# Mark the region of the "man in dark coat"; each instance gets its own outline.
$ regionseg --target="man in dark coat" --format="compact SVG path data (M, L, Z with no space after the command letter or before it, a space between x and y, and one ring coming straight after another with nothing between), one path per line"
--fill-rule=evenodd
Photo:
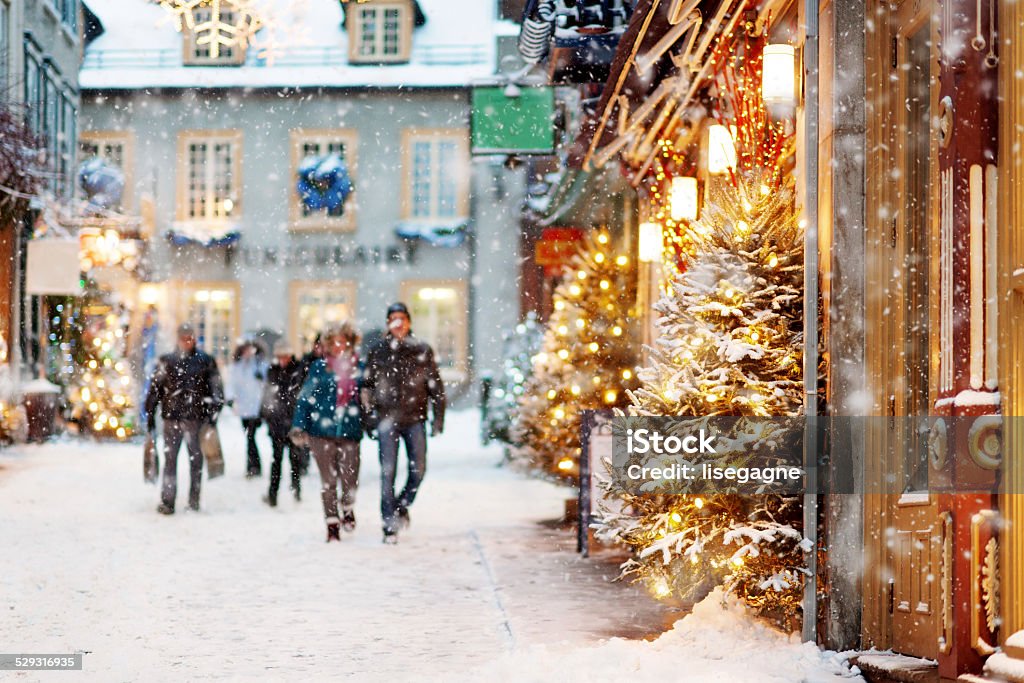
M276 506L281 479L284 450L288 448L291 473L291 488L297 501L301 499L300 448L291 444L288 435L291 428L297 398L305 373L300 361L295 359L290 348L280 340L274 347L274 360L269 368L261 406L261 417L266 421L272 444L272 460L269 489L265 502L272 507Z
M204 423L215 421L224 403L223 385L215 359L196 347L196 338L192 326L186 323L177 328L177 350L160 358L151 379L145 402L148 429L152 434L156 428L156 408L160 405L163 428L165 464L161 493L162 501L157 511L168 516L174 513L177 488L177 458L181 443L185 442L189 457L191 482L189 493L189 509L198 512L203 459L200 444L199 432Z
M409 524L408 508L414 500L425 473L427 444L426 429L428 410L432 415L431 436L438 436L443 430L445 407L444 387L430 345L411 334L411 316L405 304L395 302L387 310L388 330L385 337L369 349L364 387L368 431L377 433L381 466L382 490L381 508L385 543L396 543L398 527ZM407 481L401 493L396 495L394 488L400 438L404 442L409 463Z

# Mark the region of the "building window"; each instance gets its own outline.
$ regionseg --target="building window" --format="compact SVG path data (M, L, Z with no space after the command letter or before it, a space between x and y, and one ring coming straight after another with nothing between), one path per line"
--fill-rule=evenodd
M352 62L376 63L389 62L405 62L409 60L412 34L412 9L407 1L385 3L349 4L351 15L349 23L350 58Z
M291 224L294 229L305 230L327 229L332 230L354 230L356 226L355 215L356 211L355 193L350 194L344 204L334 209L312 209L304 202L297 189L298 170L303 161L311 157L326 157L335 153L344 162L351 181L355 184L356 176L356 148L357 136L355 130L343 129L296 129L291 131L292 169L289 200Z
M428 342L434 350L435 358L443 378L447 381L459 381L466 378L467 368L467 340L468 320L466 283L461 280L407 280L401 284L401 296L410 309L413 331L416 336Z
M58 172L63 184L63 194L70 197L74 192L75 179L74 154L76 136L77 132L76 128L77 112L75 104L70 93L64 92L61 97L62 121L59 137L59 165Z
M297 356L311 348L314 338L330 325L354 319L357 286L354 281L294 281L289 284L290 342Z
M241 178L241 147L242 137L240 131L187 131L179 134L179 220L194 221L224 221L236 218L241 214L240 198Z
M239 337L239 323L240 291L238 282L229 282L179 283L168 291L179 291L177 314L177 323L188 322L195 328L197 342L197 347L213 356L222 368L226 366L233 350L234 340Z
M405 173L405 218L413 220L450 222L466 218L468 214L469 174L468 145L465 132L459 129L413 130L405 131L404 139Z
M39 58L26 44L25 57L25 74L24 91L27 123L34 133L38 133L42 122L41 113L43 108L42 103L40 83L40 76L41 72Z
M133 185L134 135L131 131L83 131L80 137L78 146L79 154L78 160L79 164L95 156L104 159L112 166L119 168L124 175L125 183L120 206L115 208L126 209L131 207L131 190Z
M9 83L9 57L11 53L10 48L10 10L9 6L5 0L0 0L0 96L7 100L8 96L7 90Z
M183 32L183 61L185 65L201 66L240 65L244 63L246 54L245 45L237 43L230 45L218 44L216 56L213 54L212 45L205 42L201 44L198 41L199 35L212 36L209 32L201 33L195 30L186 28ZM241 16L235 10L225 7L229 4L222 1L220 11L221 22L235 27L247 18ZM208 6L199 6L192 10L195 26L199 27L213 20L213 9Z

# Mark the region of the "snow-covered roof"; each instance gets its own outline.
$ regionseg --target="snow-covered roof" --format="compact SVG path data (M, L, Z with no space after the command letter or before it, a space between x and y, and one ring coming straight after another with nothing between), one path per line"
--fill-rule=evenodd
M496 16L495 2L483 0L418 0L427 24L414 29L410 62L390 65L357 65L348 63L348 39L339 0L256 0L256 5L267 25L258 32L242 66L183 66L182 36L175 29L173 14L148 0L88 0L89 9L100 19L105 31L87 47L80 75L81 89L135 89L165 87L211 88L258 87L429 87L464 86L496 72L496 36L503 26Z

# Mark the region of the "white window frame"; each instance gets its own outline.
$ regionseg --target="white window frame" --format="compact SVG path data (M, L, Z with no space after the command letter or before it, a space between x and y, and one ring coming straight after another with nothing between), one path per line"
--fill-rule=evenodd
M292 152L291 179L289 197L290 228L295 231L330 231L351 232L357 228L357 195L354 191L345 202L344 211L341 216L330 216L326 210L304 215L302 201L295 189L298 167L304 157L304 149L307 145L316 144L323 154L330 144L344 144L344 157L351 180L355 183L357 176L357 151L358 135L355 129L342 128L330 129L314 129L300 128L291 130L290 139Z
M469 211L469 189L471 172L468 137L464 128L410 128L403 131L403 158L405 171L403 181L403 218L409 221L436 222L451 222L467 218ZM429 145L428 188L428 210L421 211L417 197L419 192L417 176L419 169L417 154L422 145ZM445 182L451 185L454 196L449 203L451 211L442 211L442 186ZM447 168L441 158L445 149L450 149L453 156L454 169Z
M469 329L468 300L468 287L465 280L457 279L410 279L401 281L399 298L409 306L412 318L412 329L414 334L431 345L443 379L447 382L464 382L468 376L468 333ZM424 289L455 289L456 304L454 308L457 318L452 325L425 315L418 309L421 305L419 295ZM451 365L443 364L443 348L438 342L438 334L442 331L454 332L453 345L454 361Z
M354 63L397 63L409 61L411 50L413 11L409 2L368 2L366 3L349 3L347 11L351 14L349 29L350 61ZM397 12L397 52L385 54L386 33L383 26L387 12ZM372 14L376 29L372 35L372 49L366 51L367 43L363 28Z
M242 187L241 164L243 136L240 130L188 130L179 132L178 143L178 191L177 216L179 221L211 223L238 221L242 214ZM199 144L206 144L202 169L202 191L204 207L201 214L194 214L194 207L201 201L191 186L192 170L190 146ZM217 145L230 145L230 166L227 170L227 181L218 171L215 155ZM225 203L229 198L233 202L229 212L225 207ZM227 188L217 188L227 182Z
M300 300L303 295L313 295L319 297L321 307L326 309L326 302L323 293L340 293L348 310L347 318L336 320L325 320L320 328L347 320L351 321L355 319L357 308L357 282L353 280L294 280L289 283L289 341L296 355L304 354L311 347L310 340L306 338L306 333L310 332L314 335L323 329L306 329L304 320L300 319Z

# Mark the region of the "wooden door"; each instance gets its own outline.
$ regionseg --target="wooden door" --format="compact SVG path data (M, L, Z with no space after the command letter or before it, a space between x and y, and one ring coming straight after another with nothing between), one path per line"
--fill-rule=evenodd
M888 259L892 272L887 294L892 315L886 331L893 336L886 347L893 350L888 383L893 428L887 431L885 452L900 495L887 496L891 522L889 608L893 649L904 654L934 658L938 651L939 621L940 532L936 497L928 494L928 463L925 424L933 404L932 357L934 342L931 332L934 307L932 280L937 229L937 139L932 121L936 109L938 88L937 33L932 21L933 3L923 0L902 0L891 14L892 84L895 91L890 151L895 193Z

